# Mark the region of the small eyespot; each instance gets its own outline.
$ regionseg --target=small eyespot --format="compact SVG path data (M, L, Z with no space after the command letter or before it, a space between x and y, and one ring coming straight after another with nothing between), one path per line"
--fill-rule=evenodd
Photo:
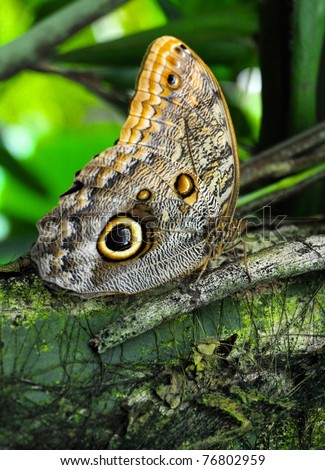
M70 194L72 194L80 190L84 187L84 185L81 181L75 180L71 188L61 195L60 194L60 198L66 196Z
M183 57L185 57L185 53L188 54L190 54L190 52L188 48L183 44L179 44L179 46L175 46L174 49L175 52Z
M180 86L180 78L175 74L169 74L167 78L167 82L170 88L176 89L177 88Z
M192 195L195 191L195 184L193 179L191 175L185 174L181 174L176 178L175 185L175 189L179 195L181 197L184 199Z
M150 190L146 189L141 189L143 190L140 190L136 197L138 201L145 201L149 200L152 196L152 194Z

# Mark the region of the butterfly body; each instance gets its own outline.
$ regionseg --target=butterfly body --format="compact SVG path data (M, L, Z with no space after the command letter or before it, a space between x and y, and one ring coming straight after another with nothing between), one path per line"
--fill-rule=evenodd
M159 285L173 278L191 272L204 263L211 253L211 244L220 242L220 228L222 219L232 221L238 191L239 175L235 138L229 114L219 86L208 68L195 53L177 39L166 36L156 40L149 48L143 62L126 122L116 145L104 151L93 159L77 174L72 188L61 196L59 205L38 223L39 237L32 250L32 255L42 277L49 282L87 297L115 293L136 293Z

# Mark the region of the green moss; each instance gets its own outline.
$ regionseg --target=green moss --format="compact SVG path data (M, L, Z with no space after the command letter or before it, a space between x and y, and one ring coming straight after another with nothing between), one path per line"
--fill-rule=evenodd
M310 448L324 448L321 423L324 418L322 412L324 358L319 346L325 333L325 293L321 277L318 272L315 277L310 276L253 290L233 299L225 299L199 311L174 319L100 356L93 353L88 346L89 339L112 320L127 313L135 301L122 299L121 304L113 308L109 298L82 300L61 292L51 292L36 278L9 283L2 293L1 346L1 417L0 434L7 448L63 447L104 448L154 448L155 444L178 447L243 448L248 445L255 448L298 448L304 445ZM306 438L300 436L299 423L306 432ZM313 428L314 435L308 434L308 428ZM25 427L18 434L22 421Z

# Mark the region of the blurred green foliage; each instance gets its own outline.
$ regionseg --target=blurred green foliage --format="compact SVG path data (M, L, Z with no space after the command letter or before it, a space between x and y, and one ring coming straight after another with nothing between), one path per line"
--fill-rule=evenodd
M242 158L248 158L258 143L261 120L261 97L258 85L252 90L253 79L260 64L259 38L261 34L259 0L187 0L131 0L60 44L47 63L35 64L37 70L26 70L0 83L0 262L7 262L29 250L37 235L35 222L57 203L59 195L71 185L74 173L97 153L112 145L127 114L127 106L145 50L152 40L164 34L174 35L185 41L209 64L223 87L233 118ZM28 31L45 18L72 2L67 0L2 0L0 6L0 45L4 45ZM238 82L238 75L244 70L248 71L242 80ZM298 13L296 22L301 26Z

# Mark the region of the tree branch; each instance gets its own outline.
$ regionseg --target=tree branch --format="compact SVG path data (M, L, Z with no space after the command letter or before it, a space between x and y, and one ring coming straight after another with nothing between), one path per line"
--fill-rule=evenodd
M241 189L257 181L267 178L279 178L287 175L291 173L321 162L325 160L325 121L305 131L294 136L267 150L260 153L246 163L243 163L241 167Z
M117 89L110 89L103 86L103 82L95 71L83 71L77 70L58 68L48 64L40 63L32 67L32 69L38 72L55 74L75 82L85 87L89 91L101 99L116 106L122 111L126 112L129 101L127 97Z
M240 210L241 217L251 213L261 208L266 205L283 200L301 191L307 187L325 178L325 162L298 174L286 177L279 181L247 194L240 197L237 206Z
M0 292L3 300L1 315L14 320L18 316L35 318L35 311L44 316L49 317L63 310L71 316L94 315L104 312L109 326L104 328L91 342L91 346L101 353L127 340L152 329L163 322L208 304L212 302L257 286L306 273L325 269L325 235L312 235L299 240L282 243L249 256L246 263L241 260L221 267L211 272L205 272L198 281L198 273L185 280L179 280L161 287L136 296L113 296L84 300L61 291L48 290L41 279L28 267L30 262L25 260L27 268L15 263L0 269Z
M131 312L110 325L92 340L91 345L101 353L131 338L147 331L165 321L206 305L214 301L257 286L266 283L314 271L325 269L325 236L312 236L300 241L296 241L282 244L249 257L246 264L242 261L231 264L202 276L200 280L180 284L172 289L169 293L147 298L146 302L142 301L132 305Z
M127 0L78 0L55 13L37 24L30 30L14 41L4 46L0 50L0 80L4 80L24 69L36 64L41 60L51 54L54 48L68 38L86 26L102 16L125 3Z
M0 347L1 417L0 431L5 448L79 449L172 448L234 449L246 449L252 435L257 435L256 448L320 448L323 428L324 389L323 385L324 367L324 279L325 249L325 235L309 235L298 240L279 244L250 256L247 261L248 276L244 262L235 262L203 275L197 283L197 274L137 296L115 296L84 300L61 291L49 290L33 270L27 257L0 268ZM89 339L110 321L110 326L99 337L106 341L100 348L112 346L176 316L177 318L102 355L95 354L86 346ZM228 295L232 295L205 308L188 315L195 308ZM297 227L286 227L292 237L297 237ZM299 441L296 429L308 438ZM311 423L313 438L308 439ZM306 423L300 426L299 415ZM21 421L25 425L17 434Z

